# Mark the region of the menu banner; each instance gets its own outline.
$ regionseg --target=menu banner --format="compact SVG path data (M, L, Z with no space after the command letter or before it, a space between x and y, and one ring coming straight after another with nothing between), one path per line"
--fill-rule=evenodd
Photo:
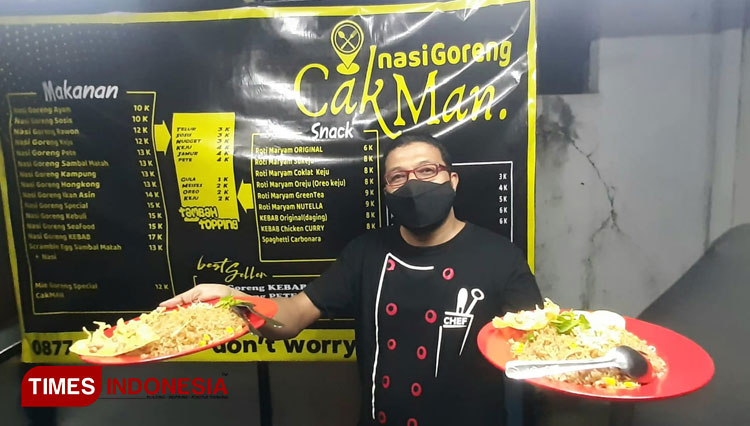
M368 6L271 6L192 12L0 17L0 148L0 183L13 277L23 336L24 362L76 362L68 347L95 321L113 322L155 309L159 302L201 283L222 283L259 297L292 297L327 269L350 239L368 231L393 224L383 200L383 151L403 134L432 134L449 149L461 179L456 201L456 216L503 234L527 252L533 269L535 128L535 6L533 0L460 0L447 2ZM192 356L185 360L354 360L352 320L324 320L287 342L270 342L250 336Z

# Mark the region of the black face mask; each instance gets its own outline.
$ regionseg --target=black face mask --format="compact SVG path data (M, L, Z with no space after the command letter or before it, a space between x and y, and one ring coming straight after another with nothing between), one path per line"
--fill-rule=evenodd
M432 182L416 180L410 180L400 188L392 193L385 192L385 201L390 211L395 217L398 223L416 234L424 234L438 228L446 219L452 207L456 194L450 181L440 184Z

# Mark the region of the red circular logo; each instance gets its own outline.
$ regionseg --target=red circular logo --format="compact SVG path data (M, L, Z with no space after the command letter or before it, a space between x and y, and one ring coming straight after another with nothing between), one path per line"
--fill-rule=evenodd
M393 303L389 303L386 307L386 313L390 316L395 316L398 310L397 305Z
M414 397L418 397L420 396L422 392L422 388L420 384L418 383L413 383L411 387L411 392Z
M396 347L396 343L395 339L389 339L387 342L387 346L389 350L394 350Z
M454 270L451 268L445 268L442 274L444 279L446 280L450 280L454 278Z

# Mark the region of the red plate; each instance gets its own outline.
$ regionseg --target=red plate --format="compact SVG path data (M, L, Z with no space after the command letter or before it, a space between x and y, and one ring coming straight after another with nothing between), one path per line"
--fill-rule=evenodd
M714 364L709 354L693 341L675 332L657 325L631 318L626 317L626 329L655 347L657 352L667 364L666 376L631 390L621 389L602 389L556 381L544 378L526 380L531 383L541 387L584 397L607 400L624 400L639 401L663 399L681 396L699 389L708 383L714 374ZM525 332L509 328L497 329L489 323L483 327L478 336L477 341L480 352L494 365L504 371L505 364L513 358L508 341L511 337L517 339L523 336Z
M243 336L249 332L247 325L243 325L242 329L233 335L224 339L213 342L207 345L178 353L156 357L146 358L142 358L139 356L130 356L124 355L109 357L102 357L81 355L80 358L84 361L92 364L103 365L119 365L138 364L159 361L188 355L218 346ZM254 309L266 316L273 317L277 311L277 305L273 300L265 298L255 297L247 296L249 297L238 297L237 299L249 302L254 304ZM262 318L251 314L248 321L256 328L262 327L265 322ZM116 327L112 327L103 331L107 337L110 337ZM214 304L220 300L216 299L203 301L203 303ZM177 307L173 307L166 310L173 310Z

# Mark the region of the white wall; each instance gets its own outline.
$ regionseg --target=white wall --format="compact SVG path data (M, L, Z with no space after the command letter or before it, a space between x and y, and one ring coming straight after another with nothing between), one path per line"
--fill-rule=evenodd
M742 65L740 97L739 119L738 143L736 148L735 167L734 192L733 197L734 201L732 217L732 224L750 223L750 169L750 32L745 32L742 50ZM749 13L746 19L750 19Z
M713 33L604 37L593 45L592 68L596 73L597 94L542 97L538 141L537 190L537 277L544 294L567 306L611 309L635 316L673 283L701 256L708 244L733 225L750 218L747 193L750 189L748 135L747 120L742 119L740 96L743 78L747 82L748 68L743 66L742 29L727 28ZM701 26L695 17L715 23L722 18L705 13L707 2L685 16L692 20L689 24ZM602 22L612 22L620 8L602 8Z

